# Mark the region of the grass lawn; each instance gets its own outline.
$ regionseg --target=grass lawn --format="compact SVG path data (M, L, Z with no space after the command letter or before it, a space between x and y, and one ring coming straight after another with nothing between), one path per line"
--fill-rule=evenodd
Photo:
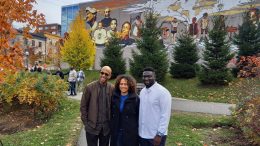
M14 134L8 135L0 135L0 138L3 143L4 146L37 146L41 145L48 146L57 146L74 145L78 138L79 133L82 126L81 127L81 122L79 108L79 101L77 101L66 99L67 100L63 100L61 106L60 110L55 113L52 118L42 125L28 131L19 132Z
M206 114L192 113L178 112L174 111L170 121L168 132L167 142L167 146L192 146L199 145L224 145L228 146L235 145L248 145L248 144L239 131L231 126L233 124L231 117L227 116L219 116Z
M174 79L169 75L171 74L167 74L166 79L162 84L170 91L172 96L175 97L189 99L199 101L217 102L224 103L236 103L237 101L239 91L236 85L239 81L238 79L233 79L235 80L229 84L231 85L225 86L202 86L197 78L187 79ZM98 79L99 77L99 72L97 71L87 71L85 72L86 76L86 79L84 83L85 85L90 82ZM114 80L110 80L110 82L114 83Z

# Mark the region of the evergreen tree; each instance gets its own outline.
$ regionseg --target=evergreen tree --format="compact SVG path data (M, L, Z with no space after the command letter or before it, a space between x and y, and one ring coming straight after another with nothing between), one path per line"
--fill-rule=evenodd
M221 29L221 20L220 22L221 17L219 16L214 16L213 19L213 28L209 33L209 41L206 41L206 47L203 56L205 62L202 65L202 69L199 75L199 80L200 80L202 84L224 85L231 81L231 75L227 67L226 66L231 58L235 55L231 54L229 48L229 44L226 40L226 34L227 34L225 30Z
M122 56L123 52L123 50L122 52L123 47L119 45L121 40L120 40L117 36L113 35L112 36L109 40L108 44L107 44L105 49L104 50L103 55L104 53L104 58L101 59L101 66L109 65L112 69L112 77L110 78L116 78L118 75L123 74L126 72L126 68L125 63L126 65L125 61Z
M72 23L70 27L70 31L66 40L63 47L62 46L61 51L62 59L67 62L72 66L76 68L77 70L80 69L86 70L93 66L95 57L95 46L90 36L90 32L89 31L85 29L85 23L83 17L79 14L74 21Z
M173 58L174 58L174 62L172 62L170 70L171 75L175 78L191 78L196 76L195 67L196 69L196 64L195 64L198 60L198 54L196 48L196 43L195 45L194 40L188 33L184 33L186 34L181 35L177 41L178 46L174 47Z
M249 11L245 13L243 17L243 21L242 25L238 27L239 32L235 37L233 42L239 47L238 56L250 56L260 53L260 33L259 31L260 27L259 23L257 26L257 20L255 21L251 18L250 17L250 11ZM257 13L256 15L258 15Z
M134 77L138 80L140 80L142 76L143 69L146 67L152 67L155 69L157 81L161 82L162 81L163 81L167 72L168 66L168 61L166 51L163 44L160 42L159 38L161 30L156 26L158 21L158 17L151 11L145 16L145 24L143 28L141 30L141 38L137 43L137 47L140 52L133 52L133 60L130 60L130 71Z

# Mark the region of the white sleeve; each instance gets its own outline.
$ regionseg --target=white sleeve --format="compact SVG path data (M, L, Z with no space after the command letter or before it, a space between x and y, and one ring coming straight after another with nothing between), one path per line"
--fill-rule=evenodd
M170 119L171 113L171 95L168 90L164 90L162 94L161 93L160 101L160 105L161 113L159 126L157 132L159 132L165 135L166 135Z

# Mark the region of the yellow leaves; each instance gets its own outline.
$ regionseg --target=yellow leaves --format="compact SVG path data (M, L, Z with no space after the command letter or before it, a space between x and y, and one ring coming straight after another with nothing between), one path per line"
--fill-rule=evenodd
M66 40L63 47L61 49L61 53L63 60L67 62L71 65L77 67L75 68L87 69L92 66L94 62L95 52L95 46L90 36L90 32L89 31L85 29L85 25L84 21L79 14L74 21L72 23L70 27L69 38L68 36Z

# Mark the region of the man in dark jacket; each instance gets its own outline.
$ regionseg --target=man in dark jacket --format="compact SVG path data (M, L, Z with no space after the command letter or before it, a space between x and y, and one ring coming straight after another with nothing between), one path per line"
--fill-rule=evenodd
M111 117L111 99L113 91L113 87L114 88L112 84L107 82L110 79L112 71L110 67L109 66L105 66L101 68L99 80L88 84L84 90L81 101L80 112L81 110L81 118L85 127L86 133L86 137L88 146L97 146L98 140L99 142L99 146L108 146L109 144L110 131L109 124Z

